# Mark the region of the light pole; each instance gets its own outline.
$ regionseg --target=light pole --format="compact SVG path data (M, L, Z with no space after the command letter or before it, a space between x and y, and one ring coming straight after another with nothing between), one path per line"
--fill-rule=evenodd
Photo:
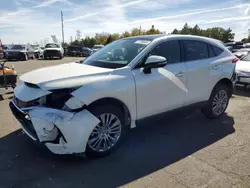
M62 32L62 42L64 46L64 25L63 21L64 23L63 16L63 12L61 10L61 18Z

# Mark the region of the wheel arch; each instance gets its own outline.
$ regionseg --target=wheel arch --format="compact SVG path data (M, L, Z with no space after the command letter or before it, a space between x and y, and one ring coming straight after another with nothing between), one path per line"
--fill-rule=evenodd
M229 96L231 97L233 93L234 88L233 84L231 80L227 78L223 78L219 81L218 81L213 89L217 86L221 84L226 85L229 89Z
M125 121L126 125L131 126L131 114L126 104L120 100L112 97L104 97L106 98L102 98L94 101L87 106L87 108L91 113L91 108L93 108L93 107L105 104L110 104L115 106L122 110L123 114L124 112L125 117Z

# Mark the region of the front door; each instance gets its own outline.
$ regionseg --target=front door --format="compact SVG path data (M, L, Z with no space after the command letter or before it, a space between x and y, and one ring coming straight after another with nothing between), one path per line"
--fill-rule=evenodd
M137 107L137 117L138 119L153 115L160 113L183 106L185 99L187 90L186 88L187 80L186 67L185 63L181 61L180 48L180 44L178 40L172 40L170 41L166 41L156 46L144 59L139 66L133 70L136 85ZM144 74L143 70L145 59L151 55L157 55L165 57L167 60L167 65L162 68L156 68L152 69L150 74Z

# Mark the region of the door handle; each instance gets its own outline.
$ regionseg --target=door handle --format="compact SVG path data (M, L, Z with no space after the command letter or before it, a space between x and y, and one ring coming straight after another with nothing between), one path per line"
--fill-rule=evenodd
M213 69L215 70L219 68L219 65L213 65L212 68Z
M180 77L182 77L186 75L186 73L182 71L181 71L176 74L175 75L175 76Z

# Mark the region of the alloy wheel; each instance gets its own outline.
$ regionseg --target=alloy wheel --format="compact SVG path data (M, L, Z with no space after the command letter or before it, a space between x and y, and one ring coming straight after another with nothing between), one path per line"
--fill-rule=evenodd
M122 126L121 122L117 116L113 114L109 113L104 113L99 116L100 123L96 126L92 132L88 141L88 146L93 150L99 152L104 152L108 150L114 146L120 138L122 130Z
M226 91L224 90L220 90L215 96L213 99L212 106L213 113L216 115L220 115L220 114L224 113L224 112L226 109L228 101L228 95Z

